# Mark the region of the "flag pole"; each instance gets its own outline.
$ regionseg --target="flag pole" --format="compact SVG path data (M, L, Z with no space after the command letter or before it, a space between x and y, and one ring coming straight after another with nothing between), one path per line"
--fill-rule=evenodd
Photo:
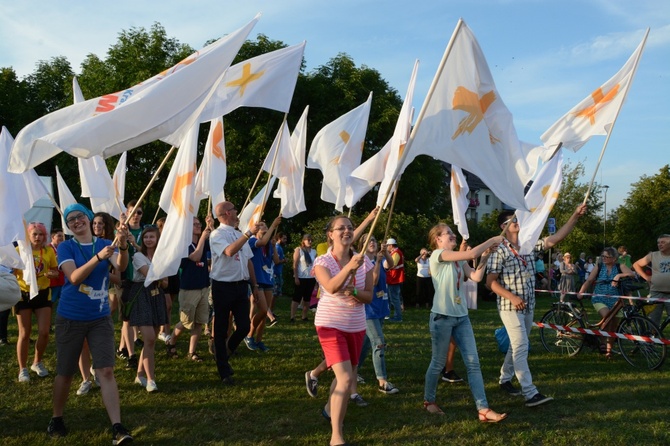
M410 134L404 150L396 167L393 177L395 179L398 175L401 168L405 161L410 150L415 137L416 132L420 125L426 112L427 104L429 104L435 91L437 83L443 72L448 57L453 47L456 38L464 21L460 18L446 48L439 66L425 99L416 122ZM378 213L373 221L367 237L364 246L368 245L379 217L381 213ZM392 180L381 203L386 203L390 194L394 182Z
M389 231L391 222L391 218L394 210L394 207L397 195L399 180L395 180L395 186L393 194L393 196L390 209L389 208L389 213L385 230L384 240L387 240L389 235Z
M130 221L131 218L140 205L147 195L149 190L157 178L157 177L164 167L168 160L176 149L173 145L166 155L144 190L138 199L136 204L126 217L126 222ZM112 245L116 246L118 238L118 232L112 244Z
M159 205L153 219L151 225L155 224L156 221L159 213L161 209Z
M637 59L636 59L632 70L630 82L628 84L622 98L621 106L618 108L611 126L608 132L602 149L598 161L582 204L586 204L591 191L608 143L621 110L622 106L625 101L634 77L636 73L642 53L643 53L646 42L650 29L647 27L642 43L642 47Z
M285 112L282 122L279 133L278 143L274 153L272 161L264 195L263 199L261 203L261 209L259 215L259 221L262 219L267 198L269 191L271 181L273 177L274 168L283 136L284 128L287 121L288 112ZM261 168L262 171L262 165Z

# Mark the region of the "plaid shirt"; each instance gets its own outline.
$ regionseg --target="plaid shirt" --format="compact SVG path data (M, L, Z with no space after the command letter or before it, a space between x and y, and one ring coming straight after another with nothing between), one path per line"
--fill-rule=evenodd
M490 257L487 264L488 273L495 273L499 274L497 281L501 285L524 300L526 307L522 310L518 310L512 305L510 300L497 296L497 305L499 311L515 311L523 313L527 313L534 310L535 304L535 260L540 257L545 248L545 239L540 239L536 244L532 253L523 255L515 253L509 246L509 242L505 240Z

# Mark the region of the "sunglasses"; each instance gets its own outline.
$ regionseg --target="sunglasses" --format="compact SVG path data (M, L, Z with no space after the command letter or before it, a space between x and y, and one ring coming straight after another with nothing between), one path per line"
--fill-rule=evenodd
M515 216L505 221L503 224L506 225L510 223L517 223L518 221L517 217Z
M341 227L333 228L333 231L346 231L346 230L354 232L352 231L354 230L353 226L339 226Z

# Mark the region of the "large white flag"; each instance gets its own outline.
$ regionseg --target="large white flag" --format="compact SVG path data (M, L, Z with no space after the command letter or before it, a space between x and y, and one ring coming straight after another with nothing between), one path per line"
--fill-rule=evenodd
M0 131L0 208L2 212L0 219L0 246L10 245L14 241L25 238L24 214L28 211L34 202L45 195L47 191L33 170L20 174L9 173L7 169L10 151L14 141L8 130L3 126Z
M253 228L262 218L261 211L265 208L264 203L264 199L267 200L268 193L265 191L269 189L271 191L276 181L276 177L272 176L270 180L258 193L242 211L239 216L239 230L245 232Z
M307 210L304 197L304 179L306 148L307 134L307 119L309 107L308 105L303 112L289 140L293 164L289 170L289 174L279 179L280 183L274 193L274 198L280 198L281 203L280 212L284 218L289 218Z
M223 119L220 117L210 121L210 128L206 144L202 161L196 177L195 196L198 201L211 196L212 212L218 203L225 201L224 187L226 182L227 171Z
M306 167L321 170L323 175L321 199L327 202L334 203L337 210L342 211L345 202L347 179L360 164L371 105L372 91L366 102L338 118L320 130L312 141Z
M517 210L516 214L520 227L519 238L520 252L524 254L532 252L550 213L559 195L562 182L562 177L563 155L560 150L553 158L543 165L533 183L526 194L526 206L530 211Z
M453 220L458 229L459 232L465 240L469 239L469 230L467 224L466 212L469 206L469 200L467 196L469 189L466 179L461 168L452 164L451 167L451 177L450 186Z
M69 205L77 203L77 201L74 196L71 192L60 173L58 166L55 166L56 172L57 187L59 198L59 203L61 210L65 210ZM69 235L74 235L69 229L66 223L63 215L61 215L62 227L65 233Z
M385 167L391 152L391 139L379 151L358 166L351 174L347 180L345 203L351 209L363 196L384 179Z
M413 69L404 102L403 102L391 141L390 153L385 167L384 178L379 188L377 202L377 206L381 206L386 207L390 201L390 194L387 196L387 192L392 183L396 182L409 164L412 162L416 155L412 154L408 154L405 158L402 166L398 167L410 135L413 113L412 101L419 63L416 59ZM387 197L387 202L383 203L385 197Z
M178 272L181 259L188 256L188 247L192 241L195 184L198 134L199 124L195 124L187 135L186 140L182 143L163 190L160 199L160 207L167 212L167 217L145 281L145 286L149 286L153 281L173 275Z
M518 139L511 114L500 97L484 56L473 34L464 22L460 20L440 66L433 81L434 93L427 97L415 127L415 134L410 146L410 150L456 165L478 176L505 204L518 208L524 208L524 187L535 174L540 156L548 157L547 149L522 142Z
M0 247L0 264L8 268L19 269L23 270L26 267L15 247L13 244L10 244L5 246ZM0 311L3 311L8 308L2 308L0 305ZM0 296L0 301L3 297L7 296Z
M77 158L81 184L81 197L90 197L91 205L91 209L95 212L107 212L114 216L118 221L121 211L119 208L114 213L114 204L115 196L114 185L104 160L101 156L97 155L87 159ZM73 89L74 103L77 104L85 101L82 91L75 76L73 79Z
M77 157L90 157L94 155L101 155L106 158L158 139L167 138L187 122L210 94L211 88L229 66L260 16L256 16L250 23L186 58L171 68L131 88L63 108L47 115L28 125L18 135L11 154L10 166L11 172L22 172L43 162L63 150Z
M648 28L643 40L622 68L611 78L588 96L552 125L541 137L546 147L554 149L562 142L564 148L569 148L576 152L594 135L605 135L609 133L622 106L629 88L632 82L649 32Z

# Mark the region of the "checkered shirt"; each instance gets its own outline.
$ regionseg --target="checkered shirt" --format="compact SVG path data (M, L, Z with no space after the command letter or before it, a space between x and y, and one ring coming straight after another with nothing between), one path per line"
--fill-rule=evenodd
M506 289L523 299L526 307L522 310L517 310L512 304L510 300L497 296L497 305L499 311L516 311L525 314L534 310L535 304L535 260L540 257L545 248L545 239L540 239L536 244L532 253L515 255L509 246L508 242L501 243L497 249L489 258L487 265L487 272L499 274L497 281Z

